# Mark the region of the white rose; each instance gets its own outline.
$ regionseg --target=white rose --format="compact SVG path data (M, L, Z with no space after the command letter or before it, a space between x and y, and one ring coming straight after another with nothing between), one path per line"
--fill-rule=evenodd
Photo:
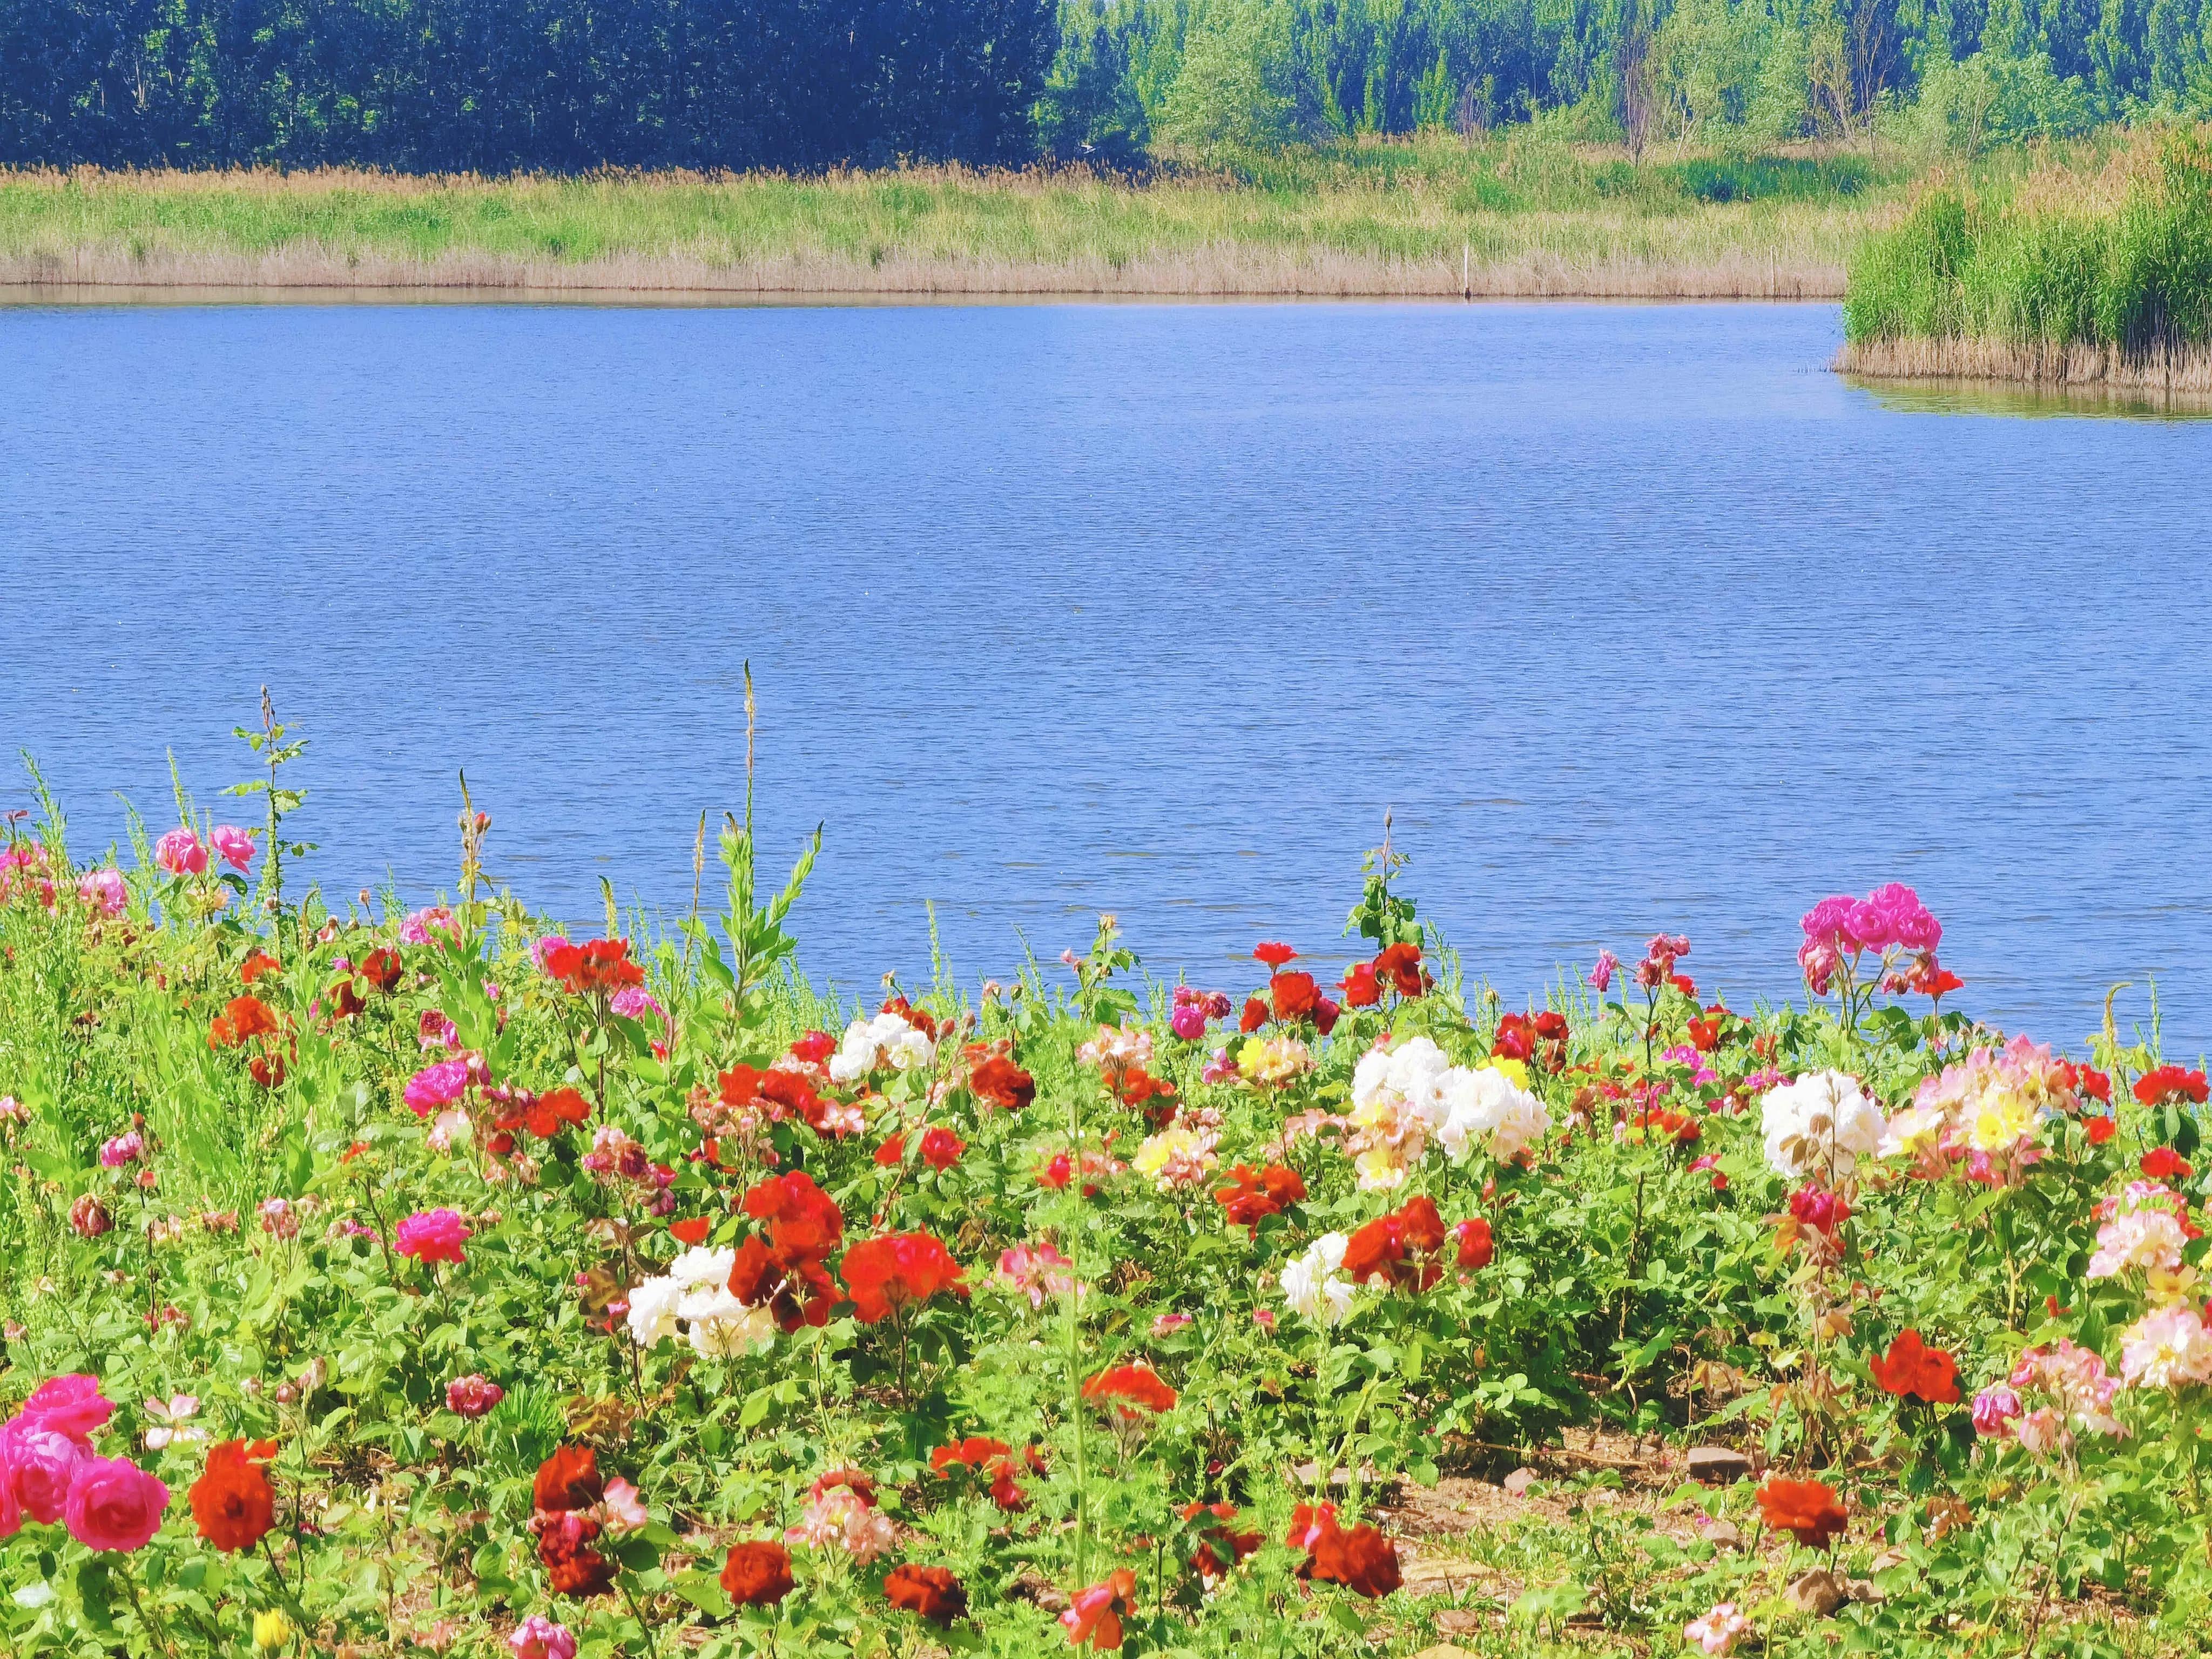
M678 1309L684 1296L684 1287L670 1278L658 1277L644 1280L629 1291L627 1324L635 1341L641 1347L651 1348L662 1340L678 1335Z
M1284 1268L1281 1282L1287 1304L1295 1312L1317 1323L1332 1326L1342 1321L1351 1307L1355 1290L1349 1281L1338 1275L1349 1240L1344 1233L1329 1233L1316 1240L1301 1256Z

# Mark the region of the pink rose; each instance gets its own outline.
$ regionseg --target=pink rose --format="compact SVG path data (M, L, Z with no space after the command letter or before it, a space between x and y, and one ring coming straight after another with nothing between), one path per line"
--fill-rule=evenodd
M106 915L112 917L122 915L127 905L127 887L122 873L112 866L106 866L87 872L79 881L77 890L81 901Z
M1184 1003L1175 1007L1170 1018L1170 1028L1178 1038L1190 1042L1202 1039L1207 1028L1207 1020L1204 1006L1196 1004Z
M241 872L247 872L257 850L251 834L235 826L221 824L213 830L211 839L214 849L222 860Z
M5 1440L4 1464L12 1502L40 1522L51 1525L61 1520L73 1476L80 1462L89 1455L83 1447L60 1430L19 1417L0 1428L0 1437Z
M116 1407L101 1395L100 1380L86 1374L68 1374L49 1379L34 1390L20 1412L20 1419L57 1431L83 1446L89 1447L89 1436L107 1423Z
M420 1118L428 1117L433 1111L460 1099L471 1079L467 1061L457 1059L436 1062L412 1076L404 1091L404 1103Z
M477 1373L449 1381L447 1389L447 1402L449 1409L465 1419L474 1419L484 1416L504 1398L504 1389Z
M471 1230L459 1212L443 1207L412 1214L398 1224L393 1247L401 1254L428 1263L443 1261L460 1263L465 1260L462 1246L471 1235Z
M576 1638L564 1626L534 1613L525 1619L508 1637L508 1644L514 1659L574 1659L577 1650Z
M173 876L204 873L208 866L209 857L207 849L190 828L179 826L164 834L155 845L155 859L158 865Z
M64 1518L70 1534L79 1542L92 1550L128 1552L142 1547L159 1530L170 1493L162 1482L127 1459L86 1456L79 1462L68 1492Z

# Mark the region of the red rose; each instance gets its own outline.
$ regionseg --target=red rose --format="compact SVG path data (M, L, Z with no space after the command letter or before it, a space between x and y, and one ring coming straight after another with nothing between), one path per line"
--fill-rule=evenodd
M1277 1020L1286 1021L1304 1018L1314 1011L1319 998L1318 986L1311 975L1302 971L1277 973L1268 984L1274 1017Z
M1847 1528L1848 1517L1835 1492L1821 1482L1771 1477L1758 1489L1757 1497L1765 1523L1778 1531L1788 1532L1802 1544L1821 1549Z
M966 1592L955 1574L942 1566L919 1566L903 1563L886 1575L883 1592L892 1607L909 1611L939 1626L948 1626L966 1612L968 1599Z
M858 1243L845 1253L842 1271L854 1306L854 1316L863 1324L873 1324L908 1307L922 1304L941 1291L967 1296L962 1270L940 1240L923 1231L879 1236Z
M1087 1381L1081 1390L1084 1399L1109 1403L1124 1419L1134 1420L1139 1411L1158 1413L1173 1409L1179 1397L1176 1390L1165 1383L1149 1365L1139 1364L1114 1366Z
M274 1525L274 1495L263 1465L276 1454L275 1442L233 1440L210 1447L203 1475L189 1489L189 1502L200 1534L222 1551L234 1553L251 1550Z
M1379 1277L1393 1288L1423 1291L1435 1284L1442 1271L1433 1255L1443 1248L1448 1235L1432 1199L1417 1195L1397 1212L1377 1218L1354 1231L1347 1243L1341 1264L1345 1276L1362 1285Z
M1373 965L1370 963L1358 963L1350 968L1340 983L1346 1006L1363 1008L1376 1006L1381 999L1382 988Z
M1267 1023L1268 1017L1268 1006L1255 995L1247 999L1241 1012L1239 1023L1240 1031L1246 1034L1255 1032Z
M2193 1174L2193 1167L2170 1146L2160 1146L2142 1155L2140 1163L2141 1172L2145 1176L2159 1179L2186 1179Z
M1494 1243L1491 1224L1483 1218L1473 1218L1458 1223L1452 1231L1458 1241L1456 1264L1462 1270L1479 1270L1490 1265L1494 1257Z
M1237 1164L1228 1172L1231 1185L1217 1189L1214 1196L1224 1209L1229 1224L1255 1229L1261 1220L1307 1198L1306 1186L1297 1171L1281 1164L1271 1164L1256 1173L1248 1164Z
M923 1133L920 1147L920 1154L923 1162L941 1173L956 1164L966 1149L965 1143L950 1129L933 1126Z
M1909 1329L1899 1333L1883 1358L1874 1362L1870 1367L1875 1381L1884 1391L1899 1398L1917 1397L1930 1404L1955 1404L1960 1398L1954 1358L1945 1351L1926 1348L1918 1332Z
M1235 1531L1227 1523L1236 1521L1239 1512L1236 1506L1223 1502L1209 1505L1193 1503L1180 1511L1180 1518L1187 1524L1204 1518L1216 1523L1200 1527L1197 1533L1197 1548L1190 1559L1190 1565L1206 1582L1224 1574L1259 1547L1264 1538L1257 1530Z
M605 1485L596 1466L596 1454L589 1448L561 1446L543 1462L533 1480L533 1508L552 1514L586 1509L601 1501Z
M843 1217L836 1204L805 1171L793 1171L756 1183L744 1195L741 1204L745 1215L768 1224L769 1242L778 1255L787 1260L822 1260L835 1252L843 1239Z
M1255 947L1253 957L1273 970L1297 957L1297 952L1285 944L1276 942L1262 942Z
M2087 1118L2085 1122L2086 1131L2089 1143L2094 1146L2100 1146L2112 1139L2117 1132L2117 1122L2112 1116L2101 1115Z
M2137 1101L2148 1105L2161 1104L2169 1099L2185 1099L2198 1104L2207 1103L2208 1085L2204 1072L2165 1064L2147 1073L2135 1084L2134 1093Z
M736 1606L774 1606L794 1589L789 1552L780 1543L765 1540L740 1542L729 1549L719 1581Z
M398 951L389 947L379 946L368 952L358 965L357 972L380 993L391 994L398 986L404 968L403 959Z
M1421 964L1421 952L1417 945L1402 942L1388 946L1375 957L1371 969L1377 977L1389 980L1400 996L1412 1000L1422 996L1428 982Z
M1032 1074L1016 1065L1007 1053L985 1051L979 1055L975 1046L971 1045L969 1089L979 1103L1008 1110L1021 1110L1033 1103L1036 1086Z

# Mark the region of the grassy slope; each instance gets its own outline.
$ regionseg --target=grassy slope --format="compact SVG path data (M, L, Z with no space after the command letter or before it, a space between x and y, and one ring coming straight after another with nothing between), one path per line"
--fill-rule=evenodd
M1902 162L1854 155L1735 162L1662 154L1644 162L1518 135L1473 145L1438 137L1304 154L1224 174L1182 174L1135 185L1079 173L988 175L936 170L815 178L409 179L359 174L0 174L0 283L406 284L836 291L1447 294L1461 289L1463 248L1477 292L1836 295L1849 250L1868 228L1893 216L1912 179Z

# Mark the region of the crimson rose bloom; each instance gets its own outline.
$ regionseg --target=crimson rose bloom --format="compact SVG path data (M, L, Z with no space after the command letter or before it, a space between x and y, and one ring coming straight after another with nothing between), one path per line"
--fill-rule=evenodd
M389 994L398 988L404 968L403 959L398 951L389 947L379 946L368 952L358 965L358 972L380 993Z
M274 1525L274 1495L263 1465L276 1453L275 1442L234 1440L215 1444L209 1452L204 1474L188 1490L189 1502L200 1534L220 1550L235 1553L252 1549Z
M539 1511L556 1513L586 1509L602 1500L605 1484L596 1465L596 1455L590 1448L562 1446L544 1462L533 1481L533 1507Z
M861 1241L845 1252L842 1270L859 1322L872 1325L908 1307L924 1304L939 1293L947 1291L964 1297L969 1293L962 1280L963 1272L941 1241L927 1232L887 1234Z
M2145 1176L2157 1179L2187 1178L2193 1174L2193 1167L2169 1146L2160 1146L2142 1155L2140 1163L2141 1172Z
M967 1051L971 1061L969 1080L969 1091L980 1103L1008 1110L1024 1109L1034 1102L1036 1086L1031 1074L1014 1063L1009 1054L971 1044Z
M1400 1210L1364 1225L1351 1235L1343 1256L1342 1271L1354 1284L1365 1285L1379 1276L1392 1288L1424 1291L1435 1284L1442 1271L1434 1255L1443 1249L1448 1235L1432 1199L1416 1195Z
M1263 941L1255 947L1253 957L1273 969L1278 969L1297 956L1297 951L1284 943Z
M1269 1017L1267 1005L1259 998L1255 996L1248 998L1240 1013L1239 1025L1241 1033L1248 1034L1255 1032L1266 1024Z
M780 1328L787 1334L806 1326L818 1328L826 1326L839 1291L836 1279L818 1262L805 1256L782 1257L753 1237L740 1244L727 1285L730 1292L748 1307L769 1306Z
M541 960L546 972L572 994L609 994L643 983L643 969L628 959L626 940L599 939L579 945L564 939L544 951Z
M1278 972L1269 982L1269 990L1274 1018L1287 1021L1304 1018L1314 1012L1319 1000L1318 986L1311 975L1300 971Z
M759 1182L744 1194L742 1207L747 1216L767 1224L769 1247L785 1261L823 1259L836 1251L843 1239L843 1218L836 1204L802 1170Z
M920 1155L922 1160L940 1173L956 1164L966 1149L965 1144L953 1131L939 1127L933 1127L924 1131L920 1146Z
M1382 988L1372 963L1358 963L1351 967L1340 982L1346 1005L1354 1008L1376 1006L1381 1000Z
M1255 1229L1261 1219L1281 1212L1291 1204L1304 1200L1309 1193L1298 1172L1282 1164L1271 1164L1256 1172L1240 1162L1228 1172L1231 1185L1217 1189L1215 1194L1230 1224Z
M948 1626L966 1612L968 1595L957 1577L946 1568L902 1564L891 1571L884 1578L884 1591L891 1606L910 1611L940 1626Z
M1206 1582L1228 1571L1258 1548L1264 1540L1258 1531L1236 1531L1228 1525L1238 1517L1237 1506L1223 1502L1209 1505L1193 1503L1180 1511L1180 1518L1188 1524L1206 1516L1216 1524L1201 1526L1198 1531L1198 1546L1190 1560L1191 1567Z
M1893 1340L1885 1358L1871 1363L1873 1378L1885 1392L1899 1397L1917 1397L1930 1404L1955 1404L1960 1398L1954 1356L1942 1350L1926 1348L1917 1330L1905 1329Z
M789 1552L781 1544L772 1541L755 1540L738 1543L730 1549L720 1577L720 1584L736 1606L771 1606L779 1602L794 1589Z
M1426 988L1426 979L1421 965L1421 953L1418 946L1407 942L1389 945L1374 958L1372 971L1378 979L1388 979L1401 998L1413 999L1420 997Z
M1801 1543L1820 1549L1847 1528L1848 1517L1835 1492L1821 1482L1771 1477L1758 1489L1757 1497L1765 1522L1778 1531L1788 1532Z
M1308 1559L1297 1568L1297 1577L1311 1581L1337 1583L1370 1600L1398 1589L1401 1578L1395 1543L1372 1526L1363 1522L1348 1530L1340 1528L1333 1504L1297 1505L1286 1542L1293 1548L1304 1548Z
M1148 1364L1130 1364L1112 1367L1089 1380L1082 1389L1083 1398L1109 1403L1123 1418L1133 1420L1139 1410L1157 1413L1173 1409L1179 1397L1176 1390L1164 1382Z
M1494 1243L1491 1224L1483 1218L1473 1218L1458 1223L1452 1231L1458 1242L1456 1264L1462 1270L1479 1270L1490 1265L1494 1257Z
M2208 1083L2205 1073L2172 1065L2163 1065L2146 1073L2133 1087L2136 1099L2146 1105L2160 1103L2169 1099L2186 1099L2200 1105L2208 1103Z

